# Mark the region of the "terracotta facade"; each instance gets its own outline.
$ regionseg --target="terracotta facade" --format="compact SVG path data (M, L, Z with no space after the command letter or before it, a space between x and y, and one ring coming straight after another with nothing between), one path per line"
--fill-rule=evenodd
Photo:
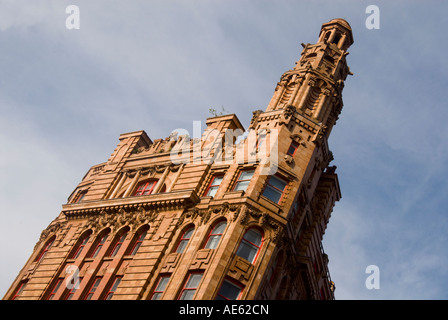
M245 130L234 113L207 119L207 128L199 140L173 132L169 137L152 141L143 130L120 135L117 147L106 162L91 167L69 198L58 217L43 231L33 253L5 295L4 299L195 299L334 299L334 285L328 272L328 256L323 252L322 241L334 205L341 197L335 166L329 166L334 157L328 147L328 137L342 109L342 91L346 77L351 74L346 62L347 49L353 42L351 28L345 20L335 19L323 25L317 43L304 45L300 59L293 68L283 74L265 111L255 110L249 128ZM248 135L244 138L238 136L244 132Z

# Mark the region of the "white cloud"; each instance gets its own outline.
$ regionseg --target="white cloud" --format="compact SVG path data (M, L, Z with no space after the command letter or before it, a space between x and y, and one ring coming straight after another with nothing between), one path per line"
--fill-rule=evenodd
M182 127L189 130L193 120L205 120L209 107L224 108L236 113L241 120L249 120L253 110L265 108L282 73L293 66L301 51L300 42L315 42L320 24L336 17L347 18L355 33L355 41L347 60L355 75L347 80L344 95L345 106L330 141L341 182L343 198L336 206L323 241L330 258L330 272L336 284L336 297L359 299L429 297L446 296L437 280L446 275L441 270L447 261L443 249L447 242L442 228L448 225L444 214L446 210L445 164L447 159L445 91L446 83L445 43L441 42L437 17L444 11L419 4L378 2L382 16L381 30L369 31L364 27L366 3L347 1L332 5L328 2L261 1L205 2L163 1L4 1L0 3L0 40L3 45L0 62L0 140L4 154L0 159L1 181L0 201L2 216L9 223L2 225L2 240L23 232L19 251L6 245L0 249L10 260L9 266L3 266L0 289L5 291L28 257L41 232L59 212L62 204L90 166L105 161L114 148L120 133L144 129L154 139L167 136L172 129ZM377 291L365 289L365 267L376 263L381 269L381 289ZM65 6L75 4L80 7L81 29L69 31L65 27ZM434 245L428 239L438 239Z

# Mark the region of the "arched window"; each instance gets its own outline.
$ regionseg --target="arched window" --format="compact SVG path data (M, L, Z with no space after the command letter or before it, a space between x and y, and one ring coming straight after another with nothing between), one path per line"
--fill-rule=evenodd
M55 236L53 236L45 245L39 253L35 260L35 262L40 262L46 255L49 249L50 249L54 242L55 238Z
M184 231L176 247L175 252L179 253L183 253L194 231L194 226L190 226Z
M332 43L337 45L339 42L341 38L341 35L338 33L337 32L333 39Z
M79 257L84 248L87 244L89 240L92 233L92 231L90 230L81 235L80 240L70 256L70 259L75 259Z
M145 181L138 184L137 188L133 195L134 196L140 196L149 195L153 193L154 189L157 184L158 180L148 180L150 181Z
M143 241L147 234L148 229L149 231L149 226L147 226L140 228L140 229L136 234L136 236L133 244L132 245L131 249L130 249L128 254L131 255L135 255L139 249L143 242Z
M213 249L215 249L218 245L224 231L226 227L227 223L226 221L222 221L217 223L208 236L206 243L204 248Z
M112 248L109 252L108 256L113 257L115 257L119 251L123 244L127 236L129 231L129 227L125 227L123 230L118 233L114 240L114 242Z
M95 258L101 250L104 245L104 244L107 239L110 232L110 229L108 229L96 238L95 244L90 252L91 253L87 256L90 258Z
M258 255L263 241L263 237L261 232L258 229L252 228L247 230L243 237L243 238L239 246L236 254L241 257L247 260L251 263L253 263Z

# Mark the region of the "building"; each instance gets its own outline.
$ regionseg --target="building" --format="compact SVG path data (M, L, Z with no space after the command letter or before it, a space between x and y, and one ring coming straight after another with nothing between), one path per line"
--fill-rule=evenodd
M201 138L194 138L174 132L169 137L152 141L143 130L120 135L117 147L106 162L91 167L63 206L60 215L42 232L31 256L5 295L4 299L168 299L334 299L335 287L328 272L328 256L324 253L321 242L334 205L341 195L335 166L330 166L333 157L327 143L329 135L343 107L342 92L347 75L351 74L346 62L347 49L353 42L351 27L344 19L335 19L322 25L317 44L304 44L300 59L293 68L283 74L265 111L255 110L249 128L245 130L235 114L218 116L207 119L207 127Z

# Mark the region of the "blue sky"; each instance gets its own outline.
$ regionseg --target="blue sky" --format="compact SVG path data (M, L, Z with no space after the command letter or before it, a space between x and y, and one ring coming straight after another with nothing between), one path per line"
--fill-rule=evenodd
M300 56L301 43L316 43L321 24L335 18L344 18L352 25L355 42L349 50L348 63L354 75L347 79L343 93L344 107L328 143L334 155L342 191L342 200L336 204L324 238L324 249L329 254L331 278L336 284L336 299L448 299L447 179L448 137L446 91L448 70L446 33L441 22L446 20L448 4L442 1L264 1L260 0L206 1L112 1L0 0L0 178L1 252L0 297L4 294L27 260L42 231L59 213L62 205L91 166L106 161L116 146L119 134L144 129L152 139L167 137L173 129L184 128L190 131L194 120L206 121L209 108L223 108L237 115L246 128L255 109L265 109L282 74L293 67ZM365 27L366 6L376 4L380 10L380 30L370 30ZM72 3L80 8L80 30L67 30L65 8ZM380 271L380 289L367 290L365 268L376 264Z

